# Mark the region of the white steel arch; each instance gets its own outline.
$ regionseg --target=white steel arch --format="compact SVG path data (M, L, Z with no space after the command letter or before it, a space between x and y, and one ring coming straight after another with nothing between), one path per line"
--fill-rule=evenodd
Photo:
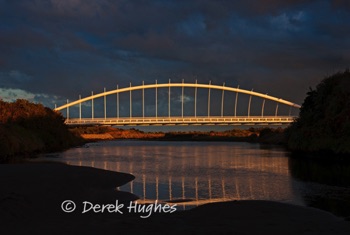
M296 108L300 108L301 106L295 103L279 98L253 91L243 89L224 86L208 84L188 83L167 83L159 84L155 83L157 84L153 84L134 86L126 87L109 91L105 91L101 93L97 94L93 94L90 96L74 101L58 107L53 110L57 111L68 108L75 105L80 104L84 102L92 100L110 95L117 94L125 92L131 92L135 90L154 89L162 88L181 87L198 88L211 89L215 89L224 91L228 91L245 94L258 97L265 99L271 100L276 102Z

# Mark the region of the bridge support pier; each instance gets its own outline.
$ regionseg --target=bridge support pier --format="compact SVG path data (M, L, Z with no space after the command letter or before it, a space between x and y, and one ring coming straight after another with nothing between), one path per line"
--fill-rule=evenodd
M168 94L168 116L170 119L171 115L171 106L170 108L171 102L170 104L171 96L171 88L170 83L171 85L171 79L169 79L169 83Z
M106 115L107 117L106 112L107 112L106 109L106 97L105 92L106 94L106 88L104 88L104 118L106 121Z
M132 91L130 90L130 118L132 118ZM130 89L132 87L131 81L130 83Z
M158 114L158 99L157 95L158 97L157 92L157 86L155 88L155 116L157 120ZM156 86L157 85L157 81L156 79L155 82Z
M261 117L263 117L264 113L265 99L263 99L262 106Z
M144 88L142 90L142 116L144 119ZM144 87L144 81L142 81L142 86Z
M222 90L222 94L221 109L221 117L223 117L224 105L224 89ZM225 87L225 83L223 83L223 87Z
M210 89L211 91L210 86L208 89L208 117L210 117ZM209 81L209 86L211 85L211 81Z
M67 107L67 120L69 120L69 107ZM67 98L67 103L68 105L69 101Z
M235 102L234 115L236 118L237 114L237 109L238 95L238 90L236 93ZM239 88L239 84L237 87L237 91Z
M117 93L117 117L119 120L119 93ZM119 90L119 87L117 83L117 90Z
M92 110L91 109L92 114L92 121L94 118L94 99L91 99L91 102L92 106L91 104ZM92 97L93 95L93 90L91 93Z
M197 116L197 86L195 86L195 92L194 107L194 115L196 119ZM197 85L197 80L196 78L195 84Z
M82 116L82 112L81 110L82 106L81 108L81 103L79 103L79 120L81 120ZM81 100L81 95L79 95L79 100Z
M184 115L184 86L182 86L182 105L181 116L183 119ZM182 79L182 84L184 84L184 79Z

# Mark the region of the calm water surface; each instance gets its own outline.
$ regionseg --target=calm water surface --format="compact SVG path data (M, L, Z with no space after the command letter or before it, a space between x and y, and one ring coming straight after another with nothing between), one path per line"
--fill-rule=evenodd
M311 200L330 191L334 192L334 186L329 186L321 183L313 182L294 176L300 173L300 168L305 170L305 166L299 167L297 162L288 158L288 153L282 148L250 143L232 142L192 142L140 141L127 140L123 141L110 141L87 144L83 147L70 149L59 154L55 159L71 165L88 166L114 171L130 173L134 175L137 179L119 188L120 190L132 192L138 196L141 202L151 202L157 201L178 203L180 209L185 209L208 202L235 200L270 200L290 203L298 205L309 205Z

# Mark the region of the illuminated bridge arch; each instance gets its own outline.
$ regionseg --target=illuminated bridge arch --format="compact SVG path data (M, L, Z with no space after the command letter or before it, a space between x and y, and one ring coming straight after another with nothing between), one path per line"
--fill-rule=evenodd
M55 108L55 111L66 110L66 123L69 125L156 125L235 125L248 124L252 125L261 124L287 124L293 122L294 118L292 115L282 116L278 116L278 105L281 104L294 108L300 108L301 106L292 102L279 98L253 91L237 88L225 86L225 84L221 85L206 84L192 83L171 83L169 79L169 83L155 84L144 84L132 87L131 82L129 87L119 88L109 91L104 90L104 92L83 98L80 97L77 101L69 102L67 99L67 104ZM171 88L181 88L181 115L171 116ZM159 116L158 111L158 88L168 88L168 115ZM208 96L207 115L203 116L197 115L198 92L197 89L208 89ZM186 116L184 110L184 88L189 88L194 89L194 115ZM154 116L145 116L145 89L155 89L155 109ZM211 103L211 90L217 90L221 91L221 115L212 116L210 111ZM132 109L133 102L132 91L142 90L142 116L133 116ZM235 93L234 106L233 115L227 116L224 115L224 99L225 91ZM120 105L119 94L129 92L129 98L130 112L128 117L122 117L119 113ZM237 110L239 93L249 95L249 100L247 109L247 115L238 115ZM117 114L113 117L107 117L107 113L106 96L116 95L116 100ZM251 101L253 96L258 97L262 99L261 110L261 116L251 116ZM94 104L94 99L103 98L104 112L104 117L100 118L96 118L94 114L95 109ZM275 114L268 116L264 115L265 107L265 100L270 100L276 102ZM82 103L90 102L91 106L91 117L85 119L82 115ZM69 108L79 105L79 117L73 118L69 116ZM160 99L164 100L164 97Z

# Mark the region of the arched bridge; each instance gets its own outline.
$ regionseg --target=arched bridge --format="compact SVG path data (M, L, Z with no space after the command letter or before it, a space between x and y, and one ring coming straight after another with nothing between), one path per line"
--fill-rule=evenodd
M78 100L71 102L67 100L66 104L55 108L55 111L66 110L66 124L71 125L128 125L132 126L143 125L243 125L276 124L287 124L293 122L295 116L291 115L293 109L299 109L300 105L294 103L286 100L257 92L252 90L248 90L221 85L206 84L192 83L185 83L182 79L182 83L172 83L169 79L169 83L158 84L157 81L153 84L133 86L126 87L108 91L104 90L102 93L96 94L92 93L91 95L82 99L80 95ZM289 108L288 114L280 114L279 105ZM254 102L255 106L253 107L252 97L261 99L259 102ZM266 102L270 102L270 108L266 107ZM115 111L111 115L111 109ZM241 99L243 104L239 103ZM266 116L268 109L270 110ZM100 110L99 114L96 110ZM271 109L271 102L273 106Z

